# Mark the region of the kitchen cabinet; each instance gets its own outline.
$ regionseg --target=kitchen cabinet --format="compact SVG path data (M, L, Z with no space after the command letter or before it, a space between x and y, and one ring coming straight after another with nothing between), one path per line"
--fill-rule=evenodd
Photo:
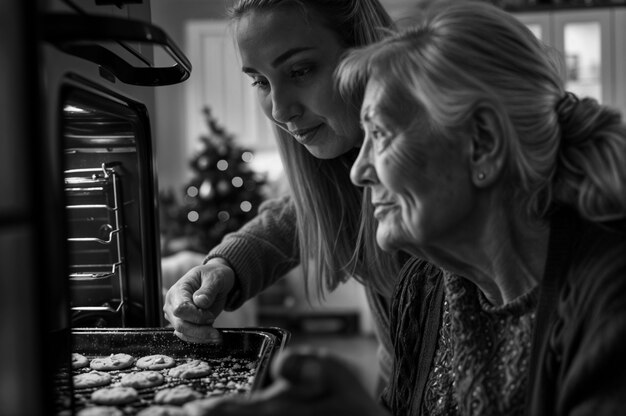
M251 79L242 73L240 59L227 21L202 20L187 22L185 29L185 39L186 51L191 60L194 70L186 86L186 111L188 134L187 139L192 145L197 142L198 138L207 132L206 120L202 112L203 106L208 106L217 120L229 130L233 131L238 143L257 151L275 147L274 135L271 124L260 108L256 94L256 89L251 86Z
M526 24L533 33L548 45L554 48L563 61L567 89L581 96L593 97L603 104L616 108L626 115L626 55L624 38L626 38L626 9L619 7L553 10L537 12L517 12L513 13L519 20Z

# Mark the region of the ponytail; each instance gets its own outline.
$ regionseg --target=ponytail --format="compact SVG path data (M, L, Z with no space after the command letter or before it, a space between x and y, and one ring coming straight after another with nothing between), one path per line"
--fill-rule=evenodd
M626 218L626 126L622 122L620 113L600 104L596 100L589 98L578 99L573 93L567 93L556 106L557 115L561 131L561 142L554 188L556 202L560 202L574 207L584 217L595 222L606 222Z

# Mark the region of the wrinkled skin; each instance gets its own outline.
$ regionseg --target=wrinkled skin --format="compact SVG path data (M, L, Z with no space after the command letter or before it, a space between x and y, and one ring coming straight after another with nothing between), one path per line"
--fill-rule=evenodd
M265 389L255 392L249 398L237 397L218 399L208 399L186 404L184 408L191 416L294 416L330 416L334 415L351 416L385 416L389 415L364 388L348 364L340 359L323 351L286 349L276 360L272 368L273 383Z
M206 264L192 268L175 283L166 294L165 303L163 308L166 319L171 323L177 336L186 341L200 343L217 343L221 341L221 335L212 325L219 314L223 311L228 294L234 285L234 272L223 259L211 259Z
M446 136L433 126L428 114L418 107L409 110L405 116L399 111L391 111L381 104L387 96L383 82L374 78L369 80L362 106L363 120L366 137L351 171L351 179L355 185L369 188L377 224L377 244L386 251L404 250L417 255L424 253L434 259L434 253L449 253L450 258L458 253L465 253L464 244L468 237L475 235L474 224L479 224L484 211L480 198L479 189L472 184L470 130L456 133L453 137ZM415 252L418 247L423 253Z

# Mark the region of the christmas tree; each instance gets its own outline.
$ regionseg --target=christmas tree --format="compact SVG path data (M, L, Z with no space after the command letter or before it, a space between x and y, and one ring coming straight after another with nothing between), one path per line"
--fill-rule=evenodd
M203 110L208 129L208 134L201 136L198 150L189 163L193 173L191 180L183 188L182 195L177 196L172 190L164 192L160 195L161 230L162 238L162 255L168 255L183 250L189 250L205 253L220 242L224 235L238 229L245 223L256 215L259 204L264 200L263 187L266 182L265 176L253 170L249 164L254 157L253 153L249 150L237 145L233 136L222 127L213 116L207 106Z

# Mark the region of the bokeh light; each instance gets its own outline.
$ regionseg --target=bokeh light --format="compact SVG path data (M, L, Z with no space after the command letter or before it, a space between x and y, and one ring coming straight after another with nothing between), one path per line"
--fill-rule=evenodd
M223 159L222 159L217 162L217 169L221 171L224 171L229 168L228 167L229 165L227 161Z
M244 152L243 152L241 157L243 161L247 163L251 162L254 158L254 156L252 152L246 151Z
M199 213L196 211L190 211L189 213L188 211L187 217L190 222L197 222L199 219Z
M252 204L248 201L242 201L240 205L240 209L244 212L249 212L252 208Z
M187 195L192 198L197 196L199 192L198 188L195 186L189 186L187 189Z
M218 213L218 217L219 221L224 222L228 221L230 218L230 214L226 211L221 211Z
M232 182L231 180L233 186L237 188L243 186L243 180L241 177L237 176L235 177L233 177Z

